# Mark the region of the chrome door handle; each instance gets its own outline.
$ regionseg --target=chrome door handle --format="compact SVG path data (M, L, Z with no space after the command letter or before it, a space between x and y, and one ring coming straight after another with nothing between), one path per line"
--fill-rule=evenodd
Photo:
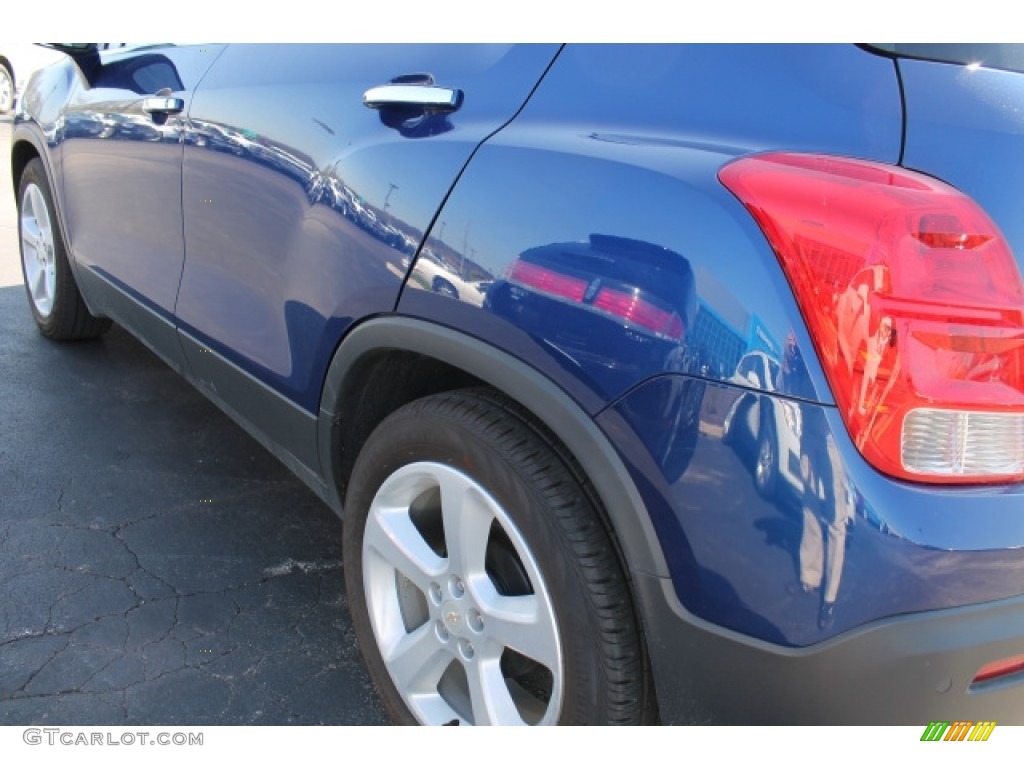
M150 114L162 114L164 115L177 114L183 111L184 107L184 100L180 98L164 97L147 97L142 104L142 110Z
M403 107L420 109L435 112L452 112L460 107L463 95L461 90L425 84L392 83L371 88L363 94L363 105L373 109L380 109L390 107Z

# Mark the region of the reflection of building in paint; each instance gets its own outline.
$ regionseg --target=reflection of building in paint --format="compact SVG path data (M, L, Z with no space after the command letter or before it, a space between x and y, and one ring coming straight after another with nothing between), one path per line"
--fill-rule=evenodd
M759 316L750 314L744 305L734 295L732 289L722 282L711 272L698 266L695 270L699 294L697 314L692 333L688 335L688 340L696 349L704 373L727 379L732 376L742 356L753 350L761 350L776 361L782 360L782 345L770 332Z
M779 344L767 329L757 315L753 315L750 321L750 329L748 345L749 350L762 350L777 361L781 360L782 351Z
M725 318L703 301L697 301L697 318L693 325L693 333L689 340L699 349L700 365L708 367L707 373L727 378L736 370L740 357L752 350L759 349L776 361L781 359L782 350L775 338L770 334L758 315L747 315L741 330L726 322Z
M697 314L691 341L699 351L701 366L707 366L706 373L728 378L735 370L742 356L753 350L761 350L778 362L781 358L781 347L757 315L750 316L745 313L741 328L732 325L706 303L699 301Z
M704 372L726 378L734 371L747 346L746 338L728 323L716 312L703 302L699 300L697 313L691 340L699 351L701 366Z

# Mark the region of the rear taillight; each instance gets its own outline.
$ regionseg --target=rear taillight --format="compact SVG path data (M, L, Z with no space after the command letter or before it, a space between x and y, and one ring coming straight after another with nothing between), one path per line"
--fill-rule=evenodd
M720 179L751 211L778 256L805 319L847 428L861 453L877 468L902 479L961 484L1024 479L1024 289L1012 251L995 225L974 201L946 184L915 172L874 162L813 155L776 153L742 158L721 169Z
M599 290L593 301L593 306L607 313L626 320L638 326L675 340L681 339L683 333L683 322L677 313L668 311L656 306L643 298L638 290L624 291L606 287Z
M1024 656L1018 655L987 664L978 671L971 683L972 686L979 684L1001 679L1011 675L1015 675L1024 672Z
M577 302L582 302L588 285L588 281L577 278L527 262L520 260L514 263L509 274L509 279L538 290L538 291Z
M510 280L542 293L576 302L585 308L591 308L625 321L632 325L673 340L680 340L684 334L684 325L678 313L662 308L649 299L640 289L625 286L613 287L603 285L601 280L589 281L521 260L514 263L509 272Z

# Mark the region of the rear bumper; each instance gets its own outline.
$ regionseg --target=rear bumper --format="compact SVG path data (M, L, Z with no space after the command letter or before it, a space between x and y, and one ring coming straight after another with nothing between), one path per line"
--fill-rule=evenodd
M1024 724L1024 672L972 689L971 681L983 664L1024 653L1024 596L970 606L919 613L878 621L807 648L788 648L752 639L706 622L688 613L678 602L671 580L636 574L635 587L642 604L662 720L666 724L700 723L773 724L843 724L926 725L933 720L986 720L1006 724Z

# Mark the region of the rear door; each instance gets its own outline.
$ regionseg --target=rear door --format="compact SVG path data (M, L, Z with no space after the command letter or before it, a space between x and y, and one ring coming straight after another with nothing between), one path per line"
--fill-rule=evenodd
M230 402L236 413L265 426L268 400L258 392L266 388L311 416L318 410L322 380L333 351L345 329L357 318L393 310L414 253L453 183L478 144L516 114L559 51L555 45L405 45L292 46L232 45L222 54L194 96L185 144L182 194L187 258L175 312L194 377L201 388ZM422 96L437 96L431 85L460 91L448 107L430 111L410 104ZM368 89L387 85L378 109L363 105ZM465 233L447 232L444 237L462 237Z

